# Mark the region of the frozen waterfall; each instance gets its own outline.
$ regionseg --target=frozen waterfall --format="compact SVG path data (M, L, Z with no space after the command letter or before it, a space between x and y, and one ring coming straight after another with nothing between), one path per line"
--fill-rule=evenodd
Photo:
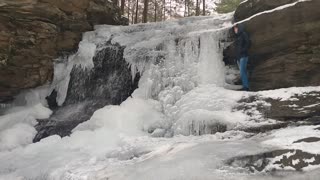
M108 179L112 180L133 179L199 179L237 179L241 178L264 179L259 176L252 176L223 166L223 161L236 155L261 152L263 148L254 141L244 139L251 134L237 130L247 124L260 125L266 122L253 121L241 111L235 111L233 107L246 93L233 91L225 89L228 69L223 62L222 52L225 45L223 41L227 38L233 13L211 17L193 17L158 23L140 24L128 26L96 26L94 31L85 33L77 53L57 60L55 64L54 79L53 83L30 91L21 95L27 101L24 105L8 110L6 115L0 117L0 161L6 163L0 163L0 179L47 179L51 180ZM47 137L36 143L31 143L35 133L36 119L45 119L50 117L64 123L71 119L77 119L80 124L72 130L70 136L62 137L55 135ZM123 85L135 80L139 78L138 87L129 97L119 105L111 101L116 98L129 96L120 92L114 93L111 87L122 81ZM45 97L51 94L56 91L56 103L62 107L52 113L45 101ZM129 78L129 82L119 78L119 74ZM84 116L85 111L94 114L90 117ZM122 61L126 62L125 67L117 67ZM106 99L115 104L105 106Z
M138 72L141 77L139 82L139 86L127 101L141 105L140 100L155 107L155 111L163 115L157 115L155 119L148 119L149 122L140 122L142 118L132 125L139 130L151 133L155 132L153 136L159 136L159 132L164 136L171 136L176 133L189 134L180 130L176 132L172 125L180 118L176 103L186 94L192 90L202 86L209 85L219 88L225 86L225 67L223 61L222 53L224 45L223 40L227 38L228 34L226 27L230 26L231 14L214 18L210 17L196 17L160 23L140 24L136 25L119 27L111 26L97 26L95 31L86 33L82 42L78 54L95 54L91 52L82 53L82 51L90 49L95 52L95 48L91 48L92 44L99 49L103 48L106 42L110 42L125 47L123 56L130 67L133 80ZM119 118L121 123L116 125L123 129L122 125L128 123L125 118ZM92 58L87 57L87 62L81 61L87 68L87 64L91 64ZM89 121L79 125L82 129L93 121ZM192 118L193 123L197 123L197 126L206 126L206 124L200 125L198 121ZM212 126L212 123L207 121L216 121L209 118L206 122ZM198 127L196 131L200 131L202 127ZM206 131L199 134L205 134L209 132ZM115 120L110 119L110 124ZM129 129L135 128L130 125Z

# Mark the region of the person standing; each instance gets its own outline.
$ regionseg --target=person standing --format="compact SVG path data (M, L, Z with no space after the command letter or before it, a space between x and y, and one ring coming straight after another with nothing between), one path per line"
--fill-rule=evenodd
M249 91L249 83L247 69L248 59L248 52L250 45L250 40L248 35L244 30L244 26L241 24L236 24L233 28L235 34L236 34L235 49L237 61L239 66L241 79L242 81L243 87L241 90L245 91Z

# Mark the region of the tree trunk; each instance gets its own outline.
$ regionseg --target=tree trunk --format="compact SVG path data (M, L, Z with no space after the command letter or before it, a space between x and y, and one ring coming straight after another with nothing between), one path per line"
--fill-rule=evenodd
M199 0L196 0L196 16L199 16L200 12L199 14Z
M148 8L149 0L144 0L144 4L143 17L143 23L147 23L148 19Z
M125 1L126 0L121 0L121 14L124 15Z
M138 22L138 5L139 1L137 0L136 1L136 6L135 19L134 24L137 24Z
M128 15L127 13L127 17L130 24L130 8L131 0L128 0L127 11Z
M132 1L133 3L132 2L131 13L131 24L134 24L134 8L135 10L134 5L134 1Z
M184 17L188 16L187 15L187 0L185 0L185 5L184 3L185 6L185 8Z
M172 15L171 13L173 12L171 12L172 8L172 0L170 0L169 14L170 19Z
M164 22L166 19L166 15L165 11L166 9L166 5L165 7L166 3L165 5L166 1L164 0L163 1L163 18Z
M159 21L162 21L163 19L163 9L162 11L163 8L161 4L157 4L159 9L157 9L158 17L157 17Z
M113 4L117 6L118 6L118 0L112 0Z
M206 14L205 0L203 0L203 16L207 15Z
M154 22L157 22L157 4L156 0L155 0L155 4L154 13Z
M187 7L188 5L187 9L188 7L188 13L187 15L189 18L190 14L190 0L187 0Z

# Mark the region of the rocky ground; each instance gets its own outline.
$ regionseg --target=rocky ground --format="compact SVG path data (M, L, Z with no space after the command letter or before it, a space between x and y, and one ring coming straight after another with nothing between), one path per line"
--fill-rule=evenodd
M252 46L250 50L250 58L249 67L252 90L263 90L283 88L298 86L311 86L320 84L319 69L320 56L319 52L319 34L320 26L319 22L320 14L316 10L319 5L320 1L311 1L300 3L296 0L248 0L240 5L237 9L234 16L236 22L242 22L245 26L252 40ZM252 171L266 171L271 172L276 169L293 170L301 170L319 166L319 152L311 150L318 147L319 136L320 112L320 89L308 92L300 92L292 93L291 90L279 90L288 96L285 98L277 97L277 91L265 91L254 93L243 98L235 108L237 110L241 110L251 117L252 121L271 121L265 125L243 128L242 130L256 134L270 135L271 139L276 137L277 132L284 132L277 138L287 142L281 143L282 148L263 153L233 158L227 163L236 167L244 167ZM234 64L234 56L233 47L232 45L224 52L226 64ZM295 4L295 6L277 11L269 11L275 8L288 4ZM286 129L292 129L291 134L286 136ZM263 13L252 19L250 17L258 13Z
M230 165L236 167L244 167L253 172L258 171L271 172L278 169L289 170L295 170L299 171L314 167L318 167L320 165L319 152L312 150L319 146L320 136L320 130L319 126L320 122L320 89L313 91L302 92L296 91L294 94L290 89L286 89L271 91L263 91L251 94L239 101L239 103L235 108L244 112L254 120L259 121L262 119L265 121L272 120L276 121L266 125L252 127L241 129L247 132L266 135L276 139L279 138L285 142L279 144L283 145L283 149L279 149L257 154L240 157L236 157L227 162ZM285 95L286 97L279 96L279 91ZM276 134L279 132L283 132L278 138ZM291 132L286 135L286 131Z

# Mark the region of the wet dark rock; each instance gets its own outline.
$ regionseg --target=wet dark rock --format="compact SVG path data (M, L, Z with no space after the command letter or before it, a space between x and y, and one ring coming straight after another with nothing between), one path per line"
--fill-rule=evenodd
M240 130L250 133L263 133L274 130L284 128L289 126L287 125L291 124L286 122L280 122L282 123L272 124L264 125L256 127L249 127L241 129Z
M54 109L58 107L57 100L56 102L57 95L57 91L55 90L54 89L50 95L46 97L47 102L50 109Z
M312 142L316 142L320 141L320 138L318 137L309 137L307 138L301 139L294 142L295 143L305 142L309 143Z
M131 71L127 62L124 60L123 55L124 48L116 44L112 44L109 42L103 46L103 50L97 52L93 60L94 64L94 68L90 70L86 70L79 66L74 68L71 73L71 82L69 83L68 92L65 104L72 104L80 102L87 100L96 101L107 100L111 104L119 104L129 97L133 91L137 86L137 82L139 78L138 74L135 81L132 80Z
M299 171L306 167L320 164L320 155L310 153L299 150L274 150L276 151L267 152L259 154L232 158L227 163L228 165L236 167L240 167L245 168L252 172L260 171L264 171L269 172L281 169L290 168L294 170ZM273 165L278 167L280 169L264 169L269 165Z
M7 104L5 103L10 102L14 100L15 99L11 96L3 96L2 98L1 96L0 103L4 103Z
M282 101L271 99L266 99L267 102L271 104L271 107L269 112L267 112L267 117L270 118L284 121L289 120L294 121L305 120L309 120L309 119L314 117L315 118L320 115L320 99L319 99L315 97L320 97L320 93L318 92L313 92L303 95L301 95L292 97L297 99L293 101L288 100L286 101ZM312 120L315 121L316 119Z
M79 124L90 119L90 118L96 110L105 106L107 102L106 103L102 102L86 101L87 102L76 103L68 105L63 106L55 109L53 113L49 119L38 120L38 124L35 126L37 133L32 142L37 142L46 137L53 135L58 135L62 137L71 135L73 129Z
M250 20L243 23L247 32L249 33L252 41L252 46L249 52L249 70L252 91L291 87L294 86L315 86L320 85L320 75L319 71L320 65L320 14L318 8L320 5L320 1L314 0L298 3L294 6L277 11L257 16ZM235 17L237 22L256 13L288 3L292 2L292 0L283 0L279 1L273 0L250 0L240 5L236 12ZM234 55L233 47L232 45L224 51L225 63L234 63L235 56ZM249 12L248 8L252 9Z
M54 135L58 135L61 137L69 136L71 133L70 129L72 129L76 127L77 123L74 121L63 121L49 120L45 120L43 121L39 121L39 123L36 127L36 128L38 132L35 137L34 136L33 142L37 142L44 138ZM80 123L82 122L77 122ZM44 127L46 128L43 128Z
M116 44L112 44L108 43L104 44L102 50L97 52L93 60L94 64L94 68L89 70L78 66L74 67L71 73L71 77L68 89L67 97L65 103L61 107L54 109L53 115L48 119L44 120L40 120L36 128L38 132L34 139L34 143L48 136L56 134L62 136L60 137L66 136L71 134L72 129L82 122L89 120L95 111L107 105L118 105L129 97L137 87L139 79L139 75L132 81L131 70L123 57L123 52L124 48Z

